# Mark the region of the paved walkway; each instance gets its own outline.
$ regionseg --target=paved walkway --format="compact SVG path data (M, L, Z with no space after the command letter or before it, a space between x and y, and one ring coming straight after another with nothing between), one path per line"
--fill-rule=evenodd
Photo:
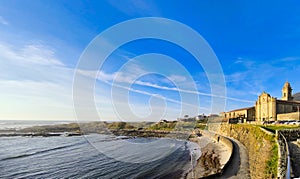
M295 141L291 141L293 142L289 142L290 155L291 159L292 169L292 177L298 178L299 177L300 179L300 145Z
M249 161L248 151L247 150L245 146L235 139L229 138L233 143L234 147L234 149L232 159L229 164L225 169L221 177L214 177L217 178L221 178L240 179L245 179L250 178Z

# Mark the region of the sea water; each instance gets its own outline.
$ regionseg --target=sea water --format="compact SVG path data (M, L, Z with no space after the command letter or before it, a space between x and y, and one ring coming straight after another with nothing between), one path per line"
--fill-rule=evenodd
M182 140L170 139L146 138L135 138L123 139L118 137L99 134L92 134L87 136L77 136L67 137L63 136L49 137L0 137L0 178L181 178L194 165L196 160L200 155L200 151L196 144ZM115 150L117 145L124 141L137 144L150 143L146 148L142 147L134 150L139 151L132 155L133 150L132 145L124 145L120 150ZM164 156L157 157L157 153L167 149L162 146L177 146L168 153L164 153ZM148 156L155 156L150 161ZM114 156L122 156L121 158Z

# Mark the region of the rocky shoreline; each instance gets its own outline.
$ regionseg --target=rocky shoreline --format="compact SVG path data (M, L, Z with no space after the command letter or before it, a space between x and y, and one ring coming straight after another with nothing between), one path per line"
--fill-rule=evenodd
M49 132L45 133L41 132L36 133L32 132L25 132L27 133L20 132L4 133L6 132L2 133L0 133L0 137L18 137L16 136L23 137L48 137L63 136L67 137L72 136L80 136L83 134L81 133L76 133L74 132L75 133L70 132L72 133L67 132L59 133L53 133Z

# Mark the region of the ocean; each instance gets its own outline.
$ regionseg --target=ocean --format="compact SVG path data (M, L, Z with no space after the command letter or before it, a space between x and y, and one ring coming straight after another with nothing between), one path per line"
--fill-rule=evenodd
M0 178L180 178L195 165L195 161L200 155L200 148L194 143L182 140L154 138L129 138L96 134L91 134L86 136L77 136L67 137L63 136L49 137L0 137ZM22 128L22 124L16 124L17 127ZM12 124L9 128L13 128Z

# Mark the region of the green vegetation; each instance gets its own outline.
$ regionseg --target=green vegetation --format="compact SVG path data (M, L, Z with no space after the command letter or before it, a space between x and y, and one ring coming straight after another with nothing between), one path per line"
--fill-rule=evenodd
M265 144L267 141L269 144L269 155L267 158L265 170L267 179L268 178L276 178L277 174L278 158L278 147L274 135L270 135L264 132L260 129L259 128L260 126L247 125L251 132L252 131L255 135L256 140L258 143L258 150L261 150L262 148Z
M187 131L192 130L196 128L200 129L204 129L207 125L200 122L194 123L196 122L172 121L168 121L164 120L157 123L151 122L95 122L79 123L59 124L55 125L37 126L26 128L19 131L19 132L32 133L41 133L72 132L81 133L81 131L85 133L105 133L111 130L151 130L174 131Z
M20 132L30 132L39 133L56 132L78 132L80 131L80 127L79 127L78 123L71 123L67 124L62 124L54 125L36 126L23 129L20 130Z
M156 123L147 128L149 130L161 130L170 131L175 129L177 122L178 121L175 121L171 122L162 122Z
M201 123L197 123L195 127L195 129L199 129L204 130L206 128L206 124Z
M206 126L207 125L201 122L183 121L161 121L163 122L159 122L152 125L145 129L152 130L156 130L173 131L188 131L196 129L194 128L201 129L205 129Z
M260 129L260 126L258 126L247 124L222 124L220 131L224 134L228 136L232 137L241 142L247 149L249 153L249 157L250 173L251 178L276 178L277 174L278 154L278 147L275 139L275 135L269 134Z
M133 126L137 129L143 129L148 127L154 124L156 122L129 122L127 123Z
M135 129L135 127L125 122L114 122L112 123L108 123L106 126L110 129Z
M275 133L276 130L291 129L300 129L300 126L296 125L261 125L260 127L264 128L265 129L274 133Z
M274 139L273 139L274 141L272 141L273 145L271 151L271 158L267 161L267 165L266 170L267 175L271 176L272 178L276 178L278 163L278 147L276 143Z

